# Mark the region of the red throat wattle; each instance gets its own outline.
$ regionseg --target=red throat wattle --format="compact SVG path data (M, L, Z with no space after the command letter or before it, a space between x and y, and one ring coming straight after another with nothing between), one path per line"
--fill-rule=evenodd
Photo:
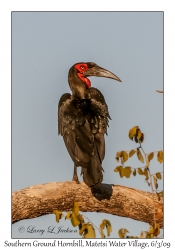
M77 74L80 79L86 84L87 88L90 88L91 87L91 83L89 79L88 78L84 76L83 72L87 70L88 70L88 68L87 64L76 64L75 67L79 72Z

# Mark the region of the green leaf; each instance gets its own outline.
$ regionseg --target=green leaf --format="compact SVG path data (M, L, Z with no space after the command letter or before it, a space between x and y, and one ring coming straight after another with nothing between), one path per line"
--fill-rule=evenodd
M133 172L133 176L136 176L136 169L134 169Z
M129 157L132 157L136 152L135 148L134 150L133 148L129 153Z
M53 212L56 216L56 222L58 223L61 218L65 216L62 214L63 213L58 210L53 210Z
M125 167L124 169L124 173L126 178L130 178L130 176L132 172L131 167Z
M158 160L161 164L163 161L163 151L159 151L157 154L157 162Z
M154 156L154 153L152 151L148 156L149 163L153 158Z
M128 155L126 151L121 151L121 153L120 157L122 157L124 162L126 162L128 159Z
M138 148L137 150L137 156L139 160L143 163L144 163L144 160L140 150Z
M159 172L157 172L156 175L157 179L162 179L161 173Z
M137 135L138 126L137 126L133 127L133 128L129 130L129 137L132 141L134 136L135 137L136 133Z
M95 232L95 231L92 225L88 223L84 223L86 224L83 224L81 230L80 228L79 234L83 236L83 238L95 238L96 237Z

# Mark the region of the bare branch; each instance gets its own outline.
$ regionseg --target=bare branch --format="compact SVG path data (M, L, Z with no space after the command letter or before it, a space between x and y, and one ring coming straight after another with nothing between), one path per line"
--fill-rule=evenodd
M152 193L142 191L127 187L116 185L102 184L98 187L90 188L83 183L77 184L72 181L68 182L58 182L42 184L26 188L12 193L12 224L23 219L35 218L47 214L53 213L53 210L68 211L72 210L73 201L77 201L79 203L79 207L82 212L97 212L113 214L114 215L126 217L148 223L153 224L154 220L154 210L153 206ZM162 198L159 202L156 195L154 195L155 205L155 216L156 222L160 224L161 228L163 227L163 211Z
M155 90L159 93L163 93L163 90Z

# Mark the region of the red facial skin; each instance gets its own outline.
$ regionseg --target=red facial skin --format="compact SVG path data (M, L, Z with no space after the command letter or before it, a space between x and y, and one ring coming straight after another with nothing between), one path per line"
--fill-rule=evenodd
M87 70L88 70L88 68L87 64L76 64L75 67L79 72L77 74L80 79L86 84L87 88L90 88L91 87L91 83L89 79L83 75L83 72Z

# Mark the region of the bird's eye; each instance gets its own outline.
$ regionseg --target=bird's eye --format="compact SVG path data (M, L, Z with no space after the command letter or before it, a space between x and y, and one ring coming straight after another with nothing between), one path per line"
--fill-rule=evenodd
M79 67L82 69L84 69L84 66Z

